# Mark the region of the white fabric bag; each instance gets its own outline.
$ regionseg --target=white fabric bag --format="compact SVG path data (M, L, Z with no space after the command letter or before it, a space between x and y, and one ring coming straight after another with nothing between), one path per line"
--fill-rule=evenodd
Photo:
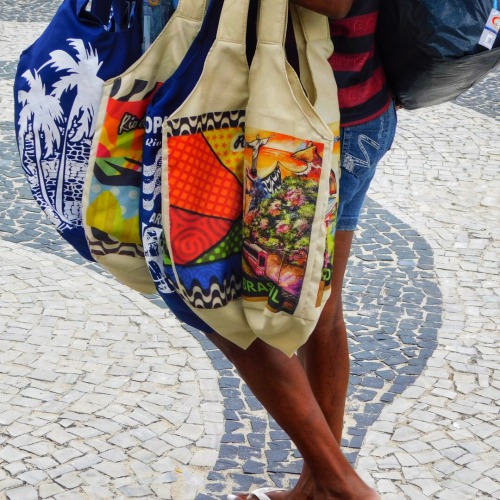
M284 44L288 6L287 0L262 0L258 28L258 42L250 73L250 94L246 112L245 135L246 140L243 263L243 308L249 324L256 335L289 355L305 343L315 326L330 292L339 169L339 112L336 83L328 59L333 49L327 18L299 6L294 13L296 35L306 96L298 77L286 60ZM301 31L306 43L301 43Z

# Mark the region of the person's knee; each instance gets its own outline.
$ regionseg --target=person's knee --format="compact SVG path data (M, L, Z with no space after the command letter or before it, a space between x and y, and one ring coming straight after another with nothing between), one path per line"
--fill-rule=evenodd
M217 333L213 332L211 333L205 333L206 337L221 351L230 362L234 364L234 359L236 354L235 350L240 348L233 343L223 337Z
M345 321L341 309L336 308L333 314L329 315L323 315L318 322L315 329L313 333L317 338L327 338L343 336L347 335Z

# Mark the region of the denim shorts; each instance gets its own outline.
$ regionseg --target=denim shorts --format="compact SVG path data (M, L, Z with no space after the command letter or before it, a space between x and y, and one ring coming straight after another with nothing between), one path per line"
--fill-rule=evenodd
M359 125L341 128L341 174L339 192L339 204L336 229L343 231L354 231L357 226L361 209L369 186L374 176L377 165L386 152L391 148L395 134L397 121L395 106L393 102L385 113L370 121Z

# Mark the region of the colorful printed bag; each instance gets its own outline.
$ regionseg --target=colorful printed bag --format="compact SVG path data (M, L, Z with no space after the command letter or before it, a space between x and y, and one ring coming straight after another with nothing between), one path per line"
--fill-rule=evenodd
M299 6L296 12L305 40L305 56L311 75L305 86L310 91L307 98L296 74L286 62L283 45L288 7L287 0L261 0L257 49L250 71L250 93L245 122L245 188L243 226L243 306L248 322L256 335L290 355L305 342L315 326L330 292L337 199L337 185L339 178L339 112L335 80L327 60L332 50L327 19Z
M142 237L145 258L159 295L180 320L196 328L207 332L211 330L186 304L169 283L164 270L164 237L161 219L161 212L162 124L166 117L175 112L197 85L207 56L216 38L223 2L215 1L210 4L203 23L197 36L179 67L175 72L160 88L155 94L147 110L146 117L146 129L144 137L141 203L140 217Z
M162 196L162 219L165 241L164 270L176 290L204 321L217 332L244 348L248 347L255 337L246 320L241 306L241 240L243 188L244 121L248 95L248 81L249 71L246 49L246 22L250 1L224 1L216 38L204 62L203 70L192 92L163 122L162 133L161 188Z
M142 163L142 155L146 109L154 94L164 81L169 78L179 65L200 28L206 6L206 0L182 0L164 29L139 61L122 74L106 82L97 118L95 138L92 145L90 165L86 176L83 198L83 214L85 231L93 258L97 261L119 280L132 288L144 293L155 293L155 287L145 262L139 227L139 211Z
M14 83L16 136L22 166L35 199L56 229L84 258L92 260L82 225L82 195L84 179L88 164L97 110L104 81L120 73L140 57L142 40L140 12L130 13L129 6L141 1L107 0L92 3L92 7L88 9L88 0L65 0L41 36L21 54ZM126 26L116 20L126 20Z
M287 62L283 45L288 8L288 1L261 0L258 41L250 72L250 85L228 75L243 75L247 64L237 43L239 24L233 23L229 29L223 22L225 8L222 14L218 38L208 57L198 85L183 105L166 119L163 124L162 183L162 219L166 242L165 271L178 292L203 320L224 337L245 348L258 337L290 355L307 340L328 297L331 274L338 166L339 115L335 81L327 59L332 50L327 18L299 8L297 25L303 30L305 58L312 77L305 82L312 99L307 98L296 74ZM249 102L243 103L249 92Z

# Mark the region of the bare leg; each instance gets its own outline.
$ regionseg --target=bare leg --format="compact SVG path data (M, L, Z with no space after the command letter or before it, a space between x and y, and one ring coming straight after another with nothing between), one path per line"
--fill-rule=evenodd
M337 442L341 442L350 369L347 333L343 314L342 297L342 291L344 278L353 238L353 231L336 231L334 266L332 280L332 292L315 329L305 345L300 350L299 356L304 366L315 397ZM297 491L302 493L303 498L312 497L313 493L310 472L306 463L296 486Z
M300 357L306 369L308 378L315 396L323 412L338 443L340 443L342 434L345 406L350 369L347 333L343 314L342 297L342 290L344 277L353 237L353 231L337 231L336 236L334 266L332 280L332 293L322 312L320 319L308 342L300 349Z
M234 365L253 393L293 441L301 453L310 471L310 480L314 486L314 498L324 500L340 498L345 499L377 499L376 493L367 486L356 473L343 455L326 419L313 393L304 368L296 356L291 358L257 339L246 351L215 334L209 334L208 338L218 347ZM304 495L295 489L286 493L277 492L269 495L273 499L304 500Z

